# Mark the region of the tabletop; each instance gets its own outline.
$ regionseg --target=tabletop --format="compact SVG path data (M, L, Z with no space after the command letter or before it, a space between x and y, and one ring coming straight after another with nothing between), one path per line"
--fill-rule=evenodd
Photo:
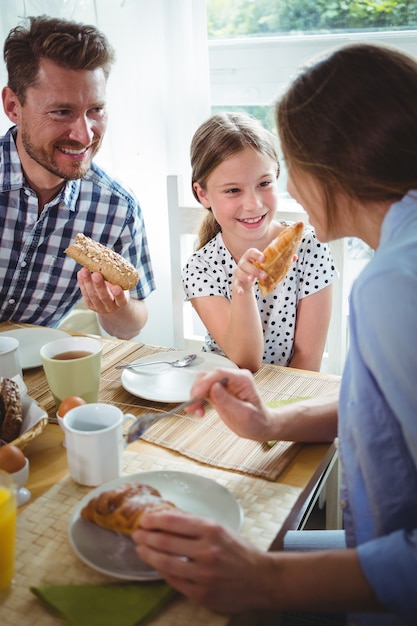
M125 451L123 473L128 474L151 470L181 470L209 478L228 488L238 501L244 512L244 521L240 533L261 549L268 550L290 528L295 528L317 485L335 454L334 443L284 446L275 450L272 456L261 447L245 455L253 461L246 466L239 456L239 442L234 447L237 451L235 457L214 459L207 456L213 448L202 449L190 444L189 448L179 445L184 433L202 425L184 422L177 434L178 415L173 422L170 438L152 426L146 441L141 440L128 445ZM15 582L9 595L2 603L2 624L16 624L25 615L25 624L56 624L58 618L50 616L29 591L28 586L52 583L57 584L108 582L113 580L81 563L69 545L67 531L72 509L89 489L75 484L68 475L65 449L62 445L63 433L56 423L54 402L41 366L23 371L29 395L48 413L49 423L42 432L26 445L24 451L30 462L29 488L32 497L28 504L19 509L17 537ZM132 395L121 386L120 371L115 369L116 364L133 361L154 353L174 349L102 337L103 357L99 400L117 405L125 412L133 413L137 417L149 409L163 411L173 405L149 401ZM260 395L269 402L300 395L317 395L338 387L339 377L264 365L255 375ZM215 626L225 626L229 618L204 610L179 597L151 622L155 626L172 626L187 623ZM209 428L218 427L218 417L207 412ZM0 324L0 333L22 326L5 322ZM60 553L59 561L50 557ZM50 519L46 524L45 511ZM54 531L51 536L51 523Z

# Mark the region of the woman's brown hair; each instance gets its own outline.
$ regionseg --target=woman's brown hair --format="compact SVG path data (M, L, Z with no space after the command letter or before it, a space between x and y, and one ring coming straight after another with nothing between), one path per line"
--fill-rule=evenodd
M276 149L274 136L255 118L242 112L224 112L213 115L197 129L192 140L190 152L192 171L192 188L195 198L200 201L194 187L194 183L198 183L205 190L207 181L213 170L225 160L249 147L254 150L271 158L276 164L276 172L277 178L280 170L278 156ZM217 234L221 229L212 212L209 208L206 215L203 219L199 229L197 249L201 248Z
M335 192L341 191L355 201L366 202L396 201L412 189L417 189L417 61L399 51L381 45L363 44L351 44L334 51L306 66L295 79L276 106L276 122L282 150L288 171L292 169L311 174L320 183L326 200L328 225L331 226L335 210Z

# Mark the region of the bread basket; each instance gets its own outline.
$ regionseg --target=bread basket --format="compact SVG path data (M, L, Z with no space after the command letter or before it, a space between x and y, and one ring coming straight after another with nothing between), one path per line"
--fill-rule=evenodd
M48 423L48 415L44 409L40 406L37 403L34 399L27 395L22 398L22 405L23 421L21 431L18 437L10 442L9 443L21 449L22 449L38 436L42 433Z

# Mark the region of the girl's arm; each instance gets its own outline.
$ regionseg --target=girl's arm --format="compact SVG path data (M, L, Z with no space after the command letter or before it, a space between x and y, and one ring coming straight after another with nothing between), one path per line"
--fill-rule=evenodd
M303 298L298 301L293 353L289 366L295 368L310 370L315 371L320 371L321 364L326 341L331 314L332 306L332 297L333 289L331 284L317 292Z
M253 293L245 292L244 296L234 299L232 302L221 296L213 296L194 298L191 302L202 322L210 334L223 351L225 356L242 368L246 368L254 372L258 370L262 363L264 340L259 313Z
M232 300L219 296L202 296L190 300L205 327L227 357L239 366L254 372L258 370L262 363L264 348L264 340L261 320L253 288L254 283L264 272L253 265L253 260L259 260L264 257L257 249L249 249L242 256L234 272L232 288Z

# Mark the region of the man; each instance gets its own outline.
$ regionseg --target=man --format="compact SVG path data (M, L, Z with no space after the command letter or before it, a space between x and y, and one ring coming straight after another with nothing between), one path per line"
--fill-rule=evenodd
M53 326L83 297L88 308L97 313L101 325L109 334L128 339L138 334L147 321L147 308L144 300L155 288L143 217L136 199L92 162L100 146L107 126L106 83L115 55L105 36L94 27L43 16L30 18L29 28L18 26L9 33L4 46L4 56L8 73L8 83L2 93L4 111L13 124L5 136L0 138L0 321L9 320ZM138 286L130 292L106 282L100 273L91 273L77 264L63 252L79 232L113 249L133 264L139 272Z

